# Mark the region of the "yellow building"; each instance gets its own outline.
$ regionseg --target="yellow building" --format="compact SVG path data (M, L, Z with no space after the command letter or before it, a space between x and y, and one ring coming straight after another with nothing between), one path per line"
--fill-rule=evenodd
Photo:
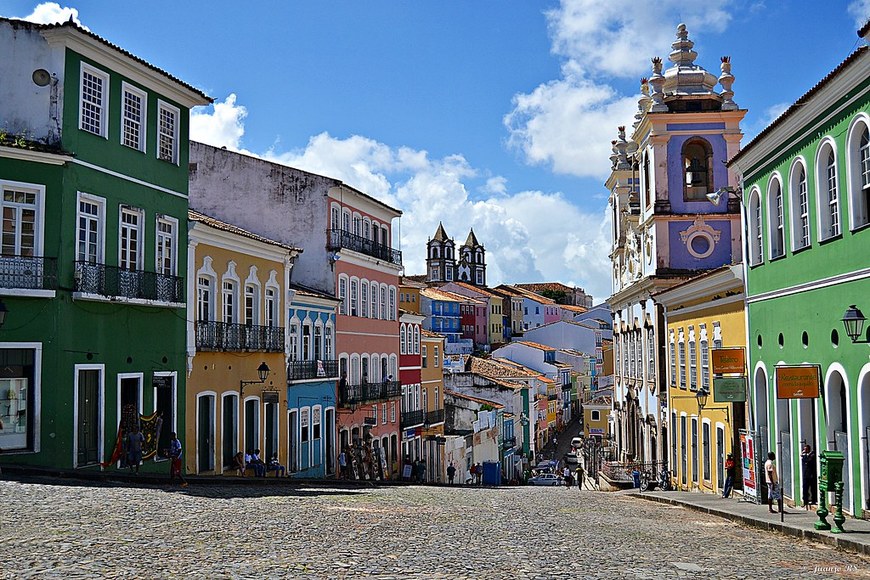
M290 270L299 250L191 210L189 214L188 275L188 372L186 396L186 432L182 437L187 473L231 474L235 454L258 448L265 463L276 452L282 465L287 466L287 366L285 328Z
M664 309L667 351L669 419L666 436L661 439L669 444L669 464L677 489L721 493L725 480L724 463L728 453L733 453L736 465L740 466L739 449L739 430L746 427L745 388L739 402L716 402L717 395L722 396L724 391L715 391L712 361L714 348L745 348L745 314L742 266L737 264L722 267L655 294L654 298ZM741 474L739 469L735 474L738 482Z
M592 436L602 438L608 433L608 417L612 404L611 397L607 396L602 396L593 398L583 404L583 432L586 437Z
M443 366L443 357L445 342L445 336L425 330L421 330L421 342L428 353L432 353L431 364L421 367L421 383L424 417L424 424L422 432L423 442L423 453L426 460L427 472L427 481L446 482L446 466L444 462L444 424L445 420Z
M407 277L402 277L399 286L399 308L407 312L417 314L421 314L421 291L427 288L426 284L419 282Z

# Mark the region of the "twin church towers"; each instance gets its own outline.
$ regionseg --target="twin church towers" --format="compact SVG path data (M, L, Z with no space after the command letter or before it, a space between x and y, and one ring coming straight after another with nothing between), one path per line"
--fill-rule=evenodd
M447 235L440 221L434 237L427 242L427 282L464 282L477 286L486 286L486 276L485 249L477 240L472 228L464 244L459 247L457 253L454 240Z

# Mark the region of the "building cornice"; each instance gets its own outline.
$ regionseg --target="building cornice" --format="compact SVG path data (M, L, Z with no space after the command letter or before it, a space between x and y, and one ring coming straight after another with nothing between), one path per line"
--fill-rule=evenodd
M295 258L300 253L296 250L290 250L212 227L199 221L189 221L188 236L189 241L195 244L209 245L216 248L257 258L276 262L276 267L280 266L282 269L285 257ZM197 253L200 254L204 251L197 245Z
M63 165L67 163L75 161L74 157L59 154L35 151L25 149L10 147L4 147L0 146L0 158L4 158L23 161L27 161L45 164L56 165Z

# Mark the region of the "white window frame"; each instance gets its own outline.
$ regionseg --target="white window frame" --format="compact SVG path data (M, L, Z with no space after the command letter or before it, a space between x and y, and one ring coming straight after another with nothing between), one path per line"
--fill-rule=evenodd
M839 182L837 166L837 152L833 140L825 137L821 142L817 152L816 165L816 189L817 217L817 229L820 241L833 238L841 234L839 210Z
M143 271L145 238L144 231L144 209L123 205L119 208L118 221L118 268L139 271ZM124 232L135 232L137 237L135 251L136 253L134 261L126 260L132 263L134 268L124 267L125 261L123 258L124 246ZM136 222L135 227L129 224L124 223L124 215L136 216ZM128 245L127 250L128 254L133 251ZM128 244L133 239L129 238Z
M157 159L177 165L179 164L179 146L181 117L179 109L163 101L158 99L157 112L157 126L156 155ZM162 127L162 113L165 111L174 115L174 125L172 134L167 134ZM171 151L171 159L164 158L161 154L163 140L168 137L172 139Z
M108 134L108 101L110 93L110 78L109 74L82 61L79 78L79 106L78 108L79 120L78 126L80 130L96 135L103 138L107 138ZM99 117L98 121L100 126L97 131L92 130L84 126L84 108L85 104L84 89L85 73L98 78L102 81L101 90L100 103L87 102L98 112Z
M4 180L0 179L0 211L4 207L11 204L16 208L20 206L15 202L5 202L5 190L27 193L31 193L35 195L34 213L35 211L33 257L43 257L44 240L45 202L45 185L27 183L9 180ZM15 256L21 256L20 225L16 237L16 247ZM15 221L20 224L19 220Z
M122 86L120 124L120 145L145 153L147 137L147 93L122 80ZM127 117L127 93L136 97L140 100L139 122ZM138 143L131 145L127 143L127 122L133 123L137 123L139 132Z
M264 316L264 325L268 327L279 327L279 315L278 315L280 306L279 301L279 288L273 285L267 285L265 291Z
M300 352L299 346L301 337L300 326L300 321L295 315L289 320L287 333L288 337L288 341L287 348L290 362L300 360L299 354Z
M749 261L750 265L758 265L762 263L763 259L762 224L761 197L757 188L753 188L749 196L747 217L749 233L748 236L749 254Z
M789 177L789 200L791 240L791 250L796 251L812 245L812 238L809 211L809 196L806 164L803 158L797 158L791 165ZM800 180L801 172L803 173L803 180Z
M850 229L855 230L870 224L870 117L863 113L856 116L851 123L847 139L847 165L850 221ZM866 132L868 136L868 141L862 148L861 137Z
M155 224L155 271L160 274L173 276L177 275L177 256L178 234L178 220L174 217L163 215L158 215ZM169 249L170 271L166 272L161 262L165 259L165 249L167 239L169 242ZM161 225L167 225L172 229L169 235L161 231Z
M784 256L785 246L784 203L782 182L778 175L774 175L769 181L767 199L768 197L768 234L769 242L768 246L770 258L773 259Z
M97 264L105 264L105 242L106 220L106 200L104 198L81 192L78 191L76 209L76 260ZM97 227L97 253L96 260L92 262L83 259L79 252L79 241L81 229L81 220L84 215L81 211L81 202L90 203L96 205L98 209L98 215L87 214L87 219L93 219Z
M340 275L338 281L337 297L340 301L339 308L339 314L343 315L347 315L349 311L348 306L348 292L349 278L345 275Z

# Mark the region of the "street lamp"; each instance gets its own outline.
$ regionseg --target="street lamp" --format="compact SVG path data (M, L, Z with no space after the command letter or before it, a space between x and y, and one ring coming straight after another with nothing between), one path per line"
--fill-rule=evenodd
M240 383L240 397L243 396L244 387L248 385L261 384L265 382L270 370L269 366L263 361L257 369L258 376L258 380L253 380L249 381L241 380Z
M853 343L870 343L870 339L865 337L861 338L863 334L863 329L866 318L858 307L853 304L846 311L842 319L846 333Z
M728 194L734 194L737 199L743 201L739 191L732 186L727 186L718 189L714 192L707 193L706 196L709 201L715 205L717 205L723 195Z
M2 299L0 299L0 327L4 326L5 321L8 311L8 309Z

